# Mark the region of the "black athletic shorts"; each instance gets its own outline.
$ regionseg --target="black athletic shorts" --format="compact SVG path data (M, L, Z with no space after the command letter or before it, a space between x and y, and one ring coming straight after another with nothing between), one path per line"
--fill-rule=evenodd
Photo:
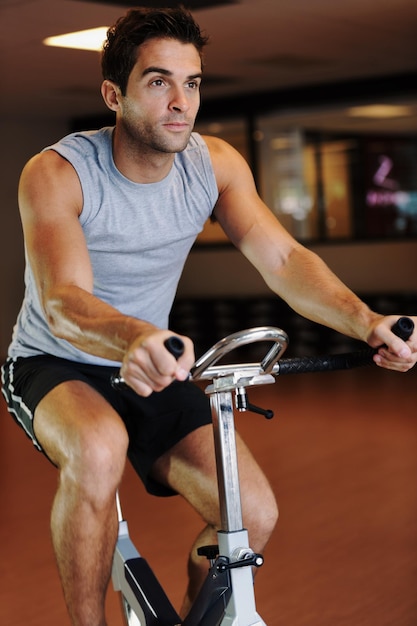
M8 405L9 411L31 439L36 448L43 451L33 432L33 416L38 403L47 393L60 383L71 380L82 380L100 393L121 417L125 424L129 435L128 457L149 493L161 496L174 495L175 492L152 479L150 473L153 462L188 434L203 425L211 423L211 414L209 402L203 391L190 381L174 382L167 388L160 392L154 392L147 398L137 395L132 389L114 390L110 383L111 375L119 371L114 367L97 365L83 364L47 355L22 358L8 359L2 368L2 391Z

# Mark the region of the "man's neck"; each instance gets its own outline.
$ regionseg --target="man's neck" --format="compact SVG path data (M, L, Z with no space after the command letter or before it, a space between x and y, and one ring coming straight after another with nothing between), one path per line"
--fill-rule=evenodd
M137 146L126 140L126 137L121 138L117 128L113 132L113 159L116 167L123 176L136 183L154 183L163 180L169 173L172 167L175 157L175 153L166 153L154 150L146 146Z

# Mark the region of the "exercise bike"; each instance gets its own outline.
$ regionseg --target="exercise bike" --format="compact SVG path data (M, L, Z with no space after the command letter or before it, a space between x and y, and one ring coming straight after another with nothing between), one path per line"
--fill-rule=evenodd
M187 616L181 620L147 562L140 554L129 537L127 522L123 518L119 497L117 496L119 531L113 562L112 579L114 589L120 593L126 626L261 626L266 626L256 609L253 575L253 569L263 566L264 558L250 548L248 533L243 527L235 436L234 419L235 411L252 411L270 419L274 412L251 404L246 391L251 387L274 383L277 376L286 374L341 370L371 364L376 351L371 348L339 355L282 359L288 344L288 335L279 328L264 326L236 332L222 339L197 360L190 373L191 381L211 381L204 390L210 399L212 413L220 504L221 528L218 533L218 544L201 547L198 554L208 559L208 572L204 583ZM259 363L217 364L223 357L241 346L265 341L272 345ZM405 341L411 336L414 326L412 319L404 317L398 320L392 330ZM168 350L178 358L183 352L182 340L172 335L165 344ZM116 388L123 384L123 379L116 375L111 382Z

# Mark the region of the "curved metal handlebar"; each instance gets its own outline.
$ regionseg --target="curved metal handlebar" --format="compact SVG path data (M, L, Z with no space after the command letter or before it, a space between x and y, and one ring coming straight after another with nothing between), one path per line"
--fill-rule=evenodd
M232 334L222 339L213 346L201 357L196 361L190 372L190 378L194 380L212 380L232 375L249 377L260 376L265 379L265 374L271 374L275 376L286 374L330 371L346 369L367 365L373 362L373 357L378 349L370 348L349 353L324 356L289 358L278 361L288 346L288 336L283 330L270 326L263 326L243 330ZM262 341L268 341L274 344L260 363L250 363L214 366L220 358L241 346ZM413 320L407 317L400 317L392 328L392 332L405 341L410 337L414 329ZM179 337L172 336L165 343L166 348L177 358L183 353L183 343ZM111 384L117 389L122 388L125 384L120 374L116 374L111 377Z
M206 379L212 379L216 377L228 375L235 372L240 369L255 368L259 370L259 373L270 373L276 363L288 346L288 336L284 331L278 328L269 326L264 326L243 330L232 334L222 339L213 346L201 357L196 362L191 370L191 377L193 380ZM225 355L231 352L241 346L264 341L273 342L274 345L270 348L263 360L259 364L231 365L213 367L215 363Z
M270 373L275 376L287 374L330 371L348 369L373 364L373 357L378 349L369 348L348 353L323 356L289 358L278 361L288 345L288 338L285 332L277 328L266 326L241 331L228 336L217 343L197 361L191 371L191 376L193 380L206 379L211 380L232 374L250 376L255 376ZM277 344L271 349L261 363L252 363L212 366L225 354L241 345L268 340L273 341ZM400 317L392 327L391 331L405 341L410 337L414 329L414 322L409 317Z

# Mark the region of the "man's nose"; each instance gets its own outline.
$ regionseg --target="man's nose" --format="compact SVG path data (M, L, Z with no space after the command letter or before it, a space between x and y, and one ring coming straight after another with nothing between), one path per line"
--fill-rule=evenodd
M183 88L177 87L174 91L169 107L172 110L179 112L186 112L189 108L189 103Z

